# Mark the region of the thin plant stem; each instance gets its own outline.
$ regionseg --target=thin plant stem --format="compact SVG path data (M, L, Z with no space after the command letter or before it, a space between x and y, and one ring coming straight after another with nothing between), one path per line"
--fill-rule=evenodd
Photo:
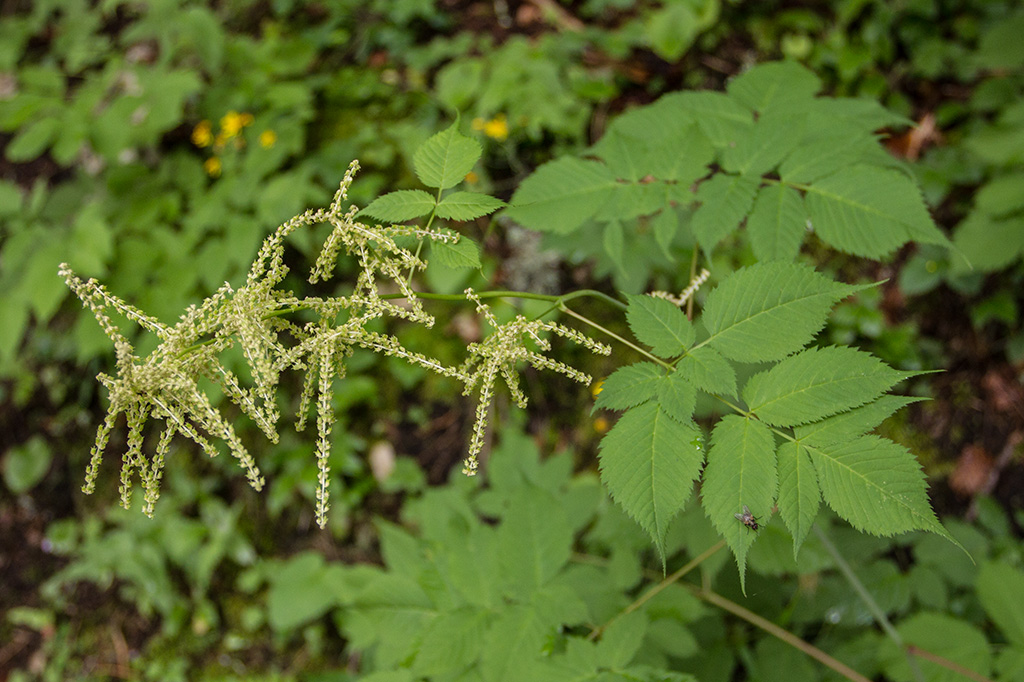
M699 246L695 241L693 248L693 252L691 260L689 276L688 281L692 283L696 276L698 260ZM686 315L688 319L692 321L693 317L694 300L695 296L691 295L686 303Z
M907 653L924 659L946 668L952 671L977 682L994 682L991 679L964 666L939 655L913 645L907 645Z
M586 317L579 314L564 306L560 306L560 309L567 314L585 323L638 352L652 361L657 363L669 370L673 370L673 366L669 363L655 356L622 337Z
M816 535L835 562L841 573L864 603L878 624L885 633L907 656L908 664L917 682L924 682L924 676L915 658L908 650L901 636L873 597L856 575L849 564L818 526L812 526Z

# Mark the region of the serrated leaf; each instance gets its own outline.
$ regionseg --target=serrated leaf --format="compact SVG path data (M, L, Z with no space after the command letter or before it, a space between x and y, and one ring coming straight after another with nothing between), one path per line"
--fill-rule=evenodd
M522 605L514 604L503 610L483 636L483 647L479 670L480 675L485 682L501 682L516 678L516 672L522 668L524 661L532 660L541 654L545 639L550 633L550 626L542 621L537 609L530 605Z
M734 100L723 93L706 91L679 93L673 97L673 101L682 107L697 123L713 145L720 148L725 147L734 142L744 130L753 124L753 118L750 111Z
M810 100L821 88L821 81L813 72L793 61L781 61L758 65L730 81L726 88L728 95L741 104L755 111L763 111L775 103L781 101L797 101Z
M445 130L434 135L418 148L414 155L413 162L415 172L420 181L429 187L441 189L447 189L461 182L472 169L482 154L481 146L477 141L458 132L457 122Z
M480 247L471 239L461 234L459 241L454 243L437 241L431 244L431 261L448 268L455 269L461 269L468 268L477 269L481 267L480 254Z
M533 593L549 582L569 559L572 547L573 534L565 515L557 500L548 492L532 485L524 485L510 502L498 532L498 548L501 577L506 597L523 601L528 600Z
M691 322L679 307L667 300L645 295L631 295L626 297L629 303L627 311L627 320L632 332L638 340L651 348L653 353L663 358L673 358L679 355L695 341L695 331Z
M631 612L623 613L620 617L613 619L602 635L596 646L595 655L596 668L608 670L620 669L628 665L640 649L648 629L649 619L647 614L641 610L636 610Z
M920 465L914 456L901 446L891 441L867 434L853 441L822 447L807 447L815 467L824 500L840 516L858 530L881 536L887 536L918 529L934 532L951 539L939 523L929 505L926 484Z
M879 424L904 406L925 399L920 397L913 397L885 395L872 402L844 413L802 426L797 426L794 430L795 437L808 445L820 447L851 440L876 428Z
M699 185L696 199L702 203L694 214L691 223L691 227L704 252L709 253L723 239L738 228L740 223L749 213L759 186L760 179L756 177L736 176L720 173Z
M727 415L720 420L713 430L707 465L704 471L701 493L705 513L733 551L739 569L741 586L745 586L745 562L747 553L757 534L734 517L747 506L753 515L766 523L775 499L777 475L774 438L767 426L760 422L735 415Z
M915 374L911 372L900 372L890 367L874 356L850 347L810 348L783 360L773 367L750 378L743 391L743 397L752 413L766 423L777 426L793 426L809 423L872 401L897 383Z
M461 608L442 612L426 626L412 669L420 676L437 676L458 671L472 666L478 659L484 644L479 632L485 631L490 619L490 613L474 608Z
M676 365L676 372L684 376L700 389L711 394L718 394L731 397L737 397L737 388L735 372L732 366L720 353L710 346L699 346L689 351Z
M724 280L708 295L702 319L711 336L705 341L728 358L746 362L760 362L780 359L806 345L823 326L832 304L867 286L853 286L836 282L806 265L794 263L771 262L756 264L737 271Z
M843 131L836 133L830 125L823 134L819 122L808 116L806 127L808 133L779 166L779 176L786 183L811 183L848 167L870 163L874 165L882 160L876 158L889 153L882 149L875 137L869 133Z
M793 536L795 558L817 514L821 498L817 476L805 447L797 442L787 441L778 448L777 457L779 483L778 506L781 517Z
M618 368L601 383L601 390L596 399L594 409L602 409L625 410L650 400L657 395L659 384L665 373L659 366L649 362L642 362Z
M758 260L763 262L773 260L792 261L797 256L807 228L807 217L802 197L794 190L781 184L763 186L758 192L753 208L747 219L746 226L754 253Z
M676 371L662 378L658 388L657 397L658 404L665 413L679 421L687 424L691 421L696 402L696 387L682 374Z
M600 445L600 463L601 477L614 499L651 537L664 562L665 538L669 523L681 510L689 497L703 461L703 451L691 443L700 437L700 430L694 424L685 425L661 411L656 403L648 403L628 410L604 437Z
M722 165L725 170L750 177L758 176L775 168L800 141L803 134L805 117L798 112L789 112L777 113L769 111L761 115L753 127L747 129L738 138L735 145L725 149L722 158Z
M504 214L529 228L541 231L565 234L573 231L598 212L606 202L618 183L614 175L602 163L570 157L565 157L543 165L521 182Z
M442 218L460 221L468 221L491 213L506 205L500 199L484 194L459 191L446 195L437 205L437 215Z
M616 220L612 220L604 226L602 240L602 244L605 253L609 259L616 267L619 272L624 274L626 270L624 263L625 235L623 227L620 221Z
M400 190L380 196L359 212L360 215L367 215L385 222L400 223L429 214L434 208L436 204L434 197L422 190Z
M679 217L674 209L667 207L651 218L649 224L652 232L657 243L666 257L672 258L671 246L679 229Z
M949 245L948 241L931 219L918 187L905 175L896 171L864 166L855 166L842 169L833 174L815 182L807 188L805 203L813 228L820 238L841 251L871 258L878 258L886 255L908 241Z

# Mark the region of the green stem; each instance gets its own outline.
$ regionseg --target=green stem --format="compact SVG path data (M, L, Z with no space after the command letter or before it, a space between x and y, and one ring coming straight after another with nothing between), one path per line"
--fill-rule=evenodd
M915 658L908 650L902 638L887 616L864 585L855 574L849 564L817 525L812 527L816 535L835 562L844 577L864 603L878 624L888 637L906 654L910 668L917 682L924 682L924 676Z
M674 370L673 366L669 363L655 356L624 338L602 326L564 306L560 305L559 309L565 313L583 322L625 345L633 349L645 357L671 371Z

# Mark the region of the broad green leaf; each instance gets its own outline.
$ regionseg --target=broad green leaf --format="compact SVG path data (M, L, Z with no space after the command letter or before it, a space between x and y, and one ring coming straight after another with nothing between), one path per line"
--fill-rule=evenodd
M432 261L451 269L468 268L481 268L480 253L480 248L473 240L461 234L458 241L454 243L437 241L431 244Z
M869 133L845 132L835 133L830 125L826 133L814 127L816 122L813 117L807 117L806 135L779 166L779 177L786 183L811 183L848 167L870 163L875 166L876 156L889 154L883 150L874 136Z
M625 238L623 226L619 220L612 220L604 226L602 243L605 253L613 264L614 263L620 273L625 273L624 260Z
M668 62L676 62L692 44L701 27L696 14L692 8L683 2L667 3L661 8L650 12L645 23L646 37L653 52L659 57Z
M498 552L501 577L506 597L523 601L528 600L531 594L549 582L568 561L571 553L573 536L565 514L558 502L549 492L531 485L522 487L509 503L501 525L498 529Z
M884 420L906 405L923 400L919 397L885 395L872 402L852 410L807 425L797 426L794 430L795 436L806 444L819 447L852 440L874 429Z
M902 173L886 169L860 166L846 168L815 182L807 188L805 203L813 229L824 241L847 253L873 258L878 258L886 255L908 241L949 245L948 241L931 219L920 192L915 183Z
M772 260L793 261L797 255L807 228L807 217L802 197L794 190L781 184L765 185L759 190L752 210L747 219L746 226L754 253L759 261L763 262Z
M751 112L724 93L706 91L680 93L674 96L672 101L682 107L697 123L713 145L720 148L725 147L734 142L744 130L753 124Z
M270 576L270 585L267 596L267 616L268 622L275 632L287 632L324 614L336 605L325 583L328 578L328 567L321 555L311 552L304 552L288 560Z
M665 374L663 369L651 362L641 362L618 368L602 382L600 391L596 399L594 409L603 409L624 410L648 401L656 396L661 380Z
M443 576L458 594L469 604L493 610L501 603L500 586L495 577L500 573L501 565L498 554L498 534L495 528L474 523L467 531L460 534L460 542L448 542L442 554L436 555L436 561ZM389 563L393 571L402 569ZM488 473L493 473L493 467Z
M764 111L771 106L781 101L786 102L794 101L801 102L812 99L821 88L821 81L813 72L793 61L779 61L756 66L730 81L726 88L728 95L741 104L755 111Z
M525 663L540 656L547 637L553 633L553 629L541 620L536 608L529 605L514 605L502 611L482 637L484 645L479 670L481 676L485 682L503 682L516 678L516 672L522 669Z
M1016 216L998 221L976 211L970 214L958 227L954 237L954 245L968 262L961 268L958 263L961 259L956 259L957 269L965 271L972 269L989 272L1001 269L1020 258L1024 253L1024 217Z
M1024 209L1024 193L1021 192L1021 188L1024 184L1024 173L1016 172L996 177L980 188L974 196L975 210L995 218L1002 218Z
M484 194L459 191L446 195L437 205L437 215L442 218L460 221L468 221L491 213L505 205L501 200Z
M985 679L991 675L992 658L991 647L984 633L964 619L941 613L923 612L909 617L898 625L897 630L905 645L914 645L926 651L937 653L945 659L976 674L975 679ZM903 646L899 646L887 639L877 654L886 678L896 680L912 680L919 674L924 682L962 682L968 677L944 664L918 657L915 662L918 673L911 669L906 651Z
M411 668L419 675L431 677L458 672L476 664L482 651L483 643L480 633L486 630L491 617L487 612L474 608L461 608L442 612L426 626L421 645Z
M949 535L937 520L929 504L926 484L920 465L914 456L901 446L891 441L867 434L853 441L822 447L807 447L815 467L824 500L838 515L846 520L858 530L881 536L887 536L918 529L934 532L949 539Z
M817 514L821 498L817 476L805 447L798 442L787 441L778 448L777 456L779 481L778 506L781 517L792 534L794 543L793 549L795 558Z
M682 423L687 424L691 421L696 402L696 388L692 382L677 370L662 378L659 384L657 396L658 405L664 412Z
M703 458L702 450L691 443L702 435L694 423L685 425L661 411L656 403L648 403L628 410L604 437L600 445L600 461L601 477L614 499L651 537L664 562L665 538L669 523L682 509L691 493L694 481L699 474Z
M708 173L708 166L714 159L714 148L689 115L684 111L675 95L666 95L651 105L631 110L614 120L605 134L588 152L602 158L616 177L639 182L652 177L659 180L671 181L688 186Z
M27 123L7 145L4 151L6 158L14 162L26 162L40 156L50 145L58 134L61 128L61 120L53 117L42 117Z
M897 383L915 374L895 370L874 356L850 347L809 348L783 360L773 367L752 377L743 389L743 397L751 411L761 420L774 426L794 426L820 420L831 415L851 409L872 401Z
M627 311L627 320L632 331L638 340L651 348L653 353L663 358L672 358L679 355L692 344L695 338L695 333L692 323L678 306L667 300L646 295L632 295L627 297L629 304Z
M735 415L727 415L720 420L713 430L707 465L704 471L701 493L705 513L733 551L739 569L741 586L745 586L745 562L747 553L757 534L734 517L736 513L742 513L744 505L762 522L767 522L775 499L777 474L774 436L766 425L753 419L748 419Z
M685 377L700 389L708 393L733 397L737 397L737 388L735 372L732 366L720 353L710 346L699 346L689 351L676 365L676 372Z
M385 222L400 223L429 214L435 208L435 199L425 191L419 190L400 190L380 196L359 212L362 216L364 214Z
M648 628L648 616L642 609L623 614L612 621L602 635L596 646L596 662L598 668L609 669L618 669L627 666L639 652Z
M738 228L740 223L749 213L759 186L760 179L755 177L718 174L699 185L696 199L702 203L692 218L691 227L704 252L709 253L723 239Z
M19 495L28 491L38 484L50 469L52 458L52 450L39 435L30 438L27 442L9 449L2 458L2 466L4 483L11 492Z
M541 166L520 184L504 213L511 218L529 228L541 231L565 234L573 231L600 210L618 183L614 175L605 165L595 161L583 160L571 157L564 157Z
M666 207L650 219L649 224L655 239L665 256L669 258L673 257L671 251L671 246L679 229L680 224L679 217L676 211L670 207Z
M472 169L482 154L480 144L475 140L458 133L457 122L446 130L434 135L418 148L413 159L414 169L418 178L430 188L447 189L461 182Z
M1024 571L1004 563L986 562L980 569L977 580L977 592L979 600L992 621L996 623L1008 641L1019 647L1024 647L1024 611L1021 607L1024 602Z
M725 170L750 177L760 175L774 169L801 140L804 127L804 116L799 113L768 111L761 115L753 127L746 129L739 137L734 145L725 149L722 156L722 165Z
M867 286L852 286L835 282L804 264L771 262L757 264L738 270L722 282L707 296L702 320L710 335L707 342L726 357L743 362L760 362L780 359L806 345L823 326L829 311L834 303Z

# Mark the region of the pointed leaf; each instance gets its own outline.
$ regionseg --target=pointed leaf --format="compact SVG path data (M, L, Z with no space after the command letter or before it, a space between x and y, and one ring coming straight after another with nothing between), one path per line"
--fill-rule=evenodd
M678 356L693 343L695 336L694 326L679 307L667 300L645 295L632 295L627 297L629 304L627 311L627 320L633 333L639 341L651 347L653 353L663 358L672 358Z
M462 235L456 243L436 241L431 244L431 255L432 261L451 269L457 269L468 268L477 269L481 267L480 254L480 247L471 239Z
M1008 641L1018 647L1024 647L1024 610L1020 606L1024 601L1024 571L1002 562L986 562L980 569L977 580L977 593L979 600L992 621L997 624Z
M805 117L798 112L776 112L771 110L762 114L753 127L747 129L737 139L736 144L725 149L722 156L722 165L725 170L750 177L760 175L774 169L801 140L804 128Z
M689 351L676 365L676 372L685 377L701 390L711 394L718 394L730 397L737 397L737 388L735 372L732 366L720 353L710 346L699 346Z
M807 445L820 447L852 440L874 429L887 418L906 405L923 400L925 398L903 396L885 395L870 403L844 413L802 426L797 426L794 430L795 436Z
M823 326L832 304L867 286L854 286L838 283L802 264L772 262L753 265L735 272L716 287L708 296L703 315L703 321L711 336L706 342L728 358L746 362L760 362L780 359L806 345Z
M746 226L754 253L759 261L779 260L790 261L795 259L807 229L807 217L802 198L795 190L780 184L763 186L759 191L751 213L748 217Z
M510 502L498 532L499 563L506 596L515 599L526 601L537 590L549 582L568 561L572 546L572 531L561 506L549 492L529 484L522 487L519 492Z
M414 169L420 181L429 187L441 189L447 189L461 182L472 169L482 154L481 146L477 141L458 132L456 122L451 127L433 136L417 149L413 159Z
M665 373L660 367L650 362L641 362L619 368L602 382L600 391L596 399L594 409L603 409L624 410L648 401L656 396Z
M619 669L628 665L640 649L647 631L649 622L647 613L641 610L623 613L620 617L613 619L602 635L596 646L595 656L598 669Z
M843 169L808 186L805 204L814 230L824 241L845 252L872 258L882 257L909 241L949 245L948 241L931 219L918 187L901 172L864 166L855 166Z
M696 198L702 203L692 218L691 227L703 250L708 254L723 239L738 228L740 223L750 211L760 180L755 177L729 175L720 173L700 185Z
M658 388L657 399L658 404L664 412L682 423L687 424L691 421L696 401L696 387L682 374L676 371L662 378Z
M821 88L821 81L813 72L793 61L781 61L758 65L730 81L726 89L729 96L746 107L756 111L763 111L779 101L793 101L810 100Z
M777 476L774 438L767 426L760 422L735 415L727 415L720 420L713 430L701 491L705 513L733 551L740 571L741 585L745 585L745 561L747 553L757 534L734 517L747 506L753 515L763 522L767 521L775 499Z
M693 481L698 477L703 459L702 450L691 443L700 438L700 430L694 424L685 425L667 415L653 402L628 410L600 442L600 475L616 502L649 533L664 561L664 542L669 523L681 510L692 492Z
M916 529L927 530L949 538L948 534L938 521L929 505L926 483L920 465L914 456L901 446L891 441L868 434L853 441L819 448L809 446L808 451L817 471L823 498L834 511L858 530L881 536L888 536Z
M437 206L437 215L442 218L460 221L468 221L491 213L505 205L501 200L485 194L458 191L445 196Z
M504 212L507 216L529 228L541 231L565 234L573 231L601 209L618 183L614 175L601 163L569 157L565 157L542 165L521 183L512 198L510 206Z
M435 199L425 191L419 190L400 190L380 196L359 212L360 215L368 215L384 222L399 223L429 214L435 208Z
M897 383L915 374L895 370L870 354L848 347L830 347L826 348L811 348L783 360L770 369L751 377L743 391L743 397L751 411L761 420L774 426L792 426L812 422L872 401Z
M805 447L797 442L788 441L779 447L777 455L779 483L778 504L780 515L793 536L795 558L817 514L821 498L817 476Z
M753 118L750 111L723 93L707 91L678 93L672 99L696 120L701 129L714 146L722 148L734 142L744 130L753 124Z

